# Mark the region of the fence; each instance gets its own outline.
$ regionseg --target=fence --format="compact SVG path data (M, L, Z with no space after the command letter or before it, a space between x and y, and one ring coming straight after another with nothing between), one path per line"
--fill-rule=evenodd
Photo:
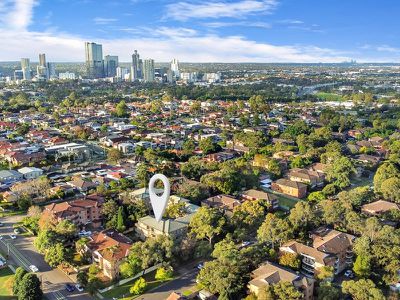
M124 284L134 280L140 277L157 269L162 266L162 263L156 265L143 270L135 275L135 276L121 280L117 283L103 289L97 291L101 294L110 290L118 286L124 285Z

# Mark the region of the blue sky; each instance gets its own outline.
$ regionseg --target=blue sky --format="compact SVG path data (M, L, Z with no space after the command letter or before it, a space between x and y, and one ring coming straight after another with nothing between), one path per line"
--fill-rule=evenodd
M93 41L102 43L104 54L120 55L120 61L128 61L134 49L138 49L142 57L150 57L160 61L168 61L175 57L182 61L201 62L337 62L352 59L362 62L400 62L400 19L398 15L400 8L400 1L390 0L220 0L208 1L186 0L178 1L160 0L0 0L0 36L3 44L0 48L0 61L9 60L17 60L21 57L29 57L36 61L39 52L46 52L49 61L83 61L84 55L83 41Z

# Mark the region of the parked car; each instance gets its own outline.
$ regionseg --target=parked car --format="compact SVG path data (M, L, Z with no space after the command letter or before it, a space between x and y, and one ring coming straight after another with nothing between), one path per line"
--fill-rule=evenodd
M253 244L253 242L249 241L245 241L241 243L241 247L245 247L249 246Z
M200 263L197 265L197 269L201 270L204 266L204 263Z
M89 236L93 233L91 231L87 231L83 230L79 232L78 235L81 236Z
M80 284L76 284L75 287L79 292L85 291L84 290L84 289Z
M354 278L354 274L352 270L346 270L344 274L345 277L350 278Z
M4 225L4 223L0 222L0 227L3 227Z
M8 236L12 239L16 239L16 236L12 234L11 234Z
M65 285L65 289L69 292L73 292L75 289L76 288L72 285L68 283Z
M31 271L35 273L35 272L39 272L39 269L34 265L30 265L29 268Z
M15 228L14 231L15 234L20 234L21 232L22 231L18 228Z

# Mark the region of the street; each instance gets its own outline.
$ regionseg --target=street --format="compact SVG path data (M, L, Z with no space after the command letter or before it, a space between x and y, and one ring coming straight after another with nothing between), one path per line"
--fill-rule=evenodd
M191 289L196 285L196 277L199 271L195 266L199 263L197 262L190 264L184 268L180 268L179 273L183 274L182 276L174 280L168 282L138 297L137 299L144 300L164 300L173 292L182 293Z
M13 240L9 237L9 234L13 234L13 224L18 223L24 216L21 215L17 216L2 217L0 221L5 224L0 229L0 233L3 237L0 242L0 247L3 253L9 254L8 263L15 266L21 266L29 271L29 265L35 265L40 271L36 273L42 282L42 290L49 299L59 300L63 299L86 300L92 299L87 293L75 291L70 293L65 290L65 284L68 283L75 285L75 284L68 276L58 269L52 269L44 260L43 256L37 252L33 245L34 237L29 237L21 235L15 235L18 237Z

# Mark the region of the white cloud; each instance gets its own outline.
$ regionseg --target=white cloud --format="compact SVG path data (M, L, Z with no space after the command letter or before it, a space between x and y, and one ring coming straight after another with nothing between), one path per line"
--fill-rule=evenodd
M233 36L223 37L216 35L201 35L194 31L184 28L176 29L164 27L155 31L153 35L146 37L111 39L89 39L104 45L102 53L120 55L120 61L130 61L130 56L133 49L138 49L143 57L151 57L158 61L168 61L173 57L178 57L181 61L192 62L339 62L350 59L346 54L329 49L310 46L280 46L253 41L241 36ZM84 43L88 39L63 33L51 32L34 32L24 31L14 32L0 29L0 33L3 43L0 55L0 61L16 60L22 57L29 57L36 61L38 53L46 53L49 61L84 61Z
M118 19L112 18L107 18L97 17L93 19L94 23L98 25L105 25L118 21Z
M14 29L23 30L27 28L30 24L32 19L34 6L38 4L38 0L16 0L12 1L8 0L1 0L4 1L0 10L0 18L4 20L3 25Z
M397 48L386 45L384 45L376 47L376 50L382 52L396 53L400 53L400 48Z
M240 18L257 13L270 13L277 5L277 0L245 0L234 2L222 1L217 1L202 3L197 3L195 4L187 2L180 2L167 5L167 10L166 17L181 21L185 21L192 18L220 18L225 17Z
M271 24L264 22L256 22L242 21L238 21L236 22L211 22L205 23L203 24L207 27L213 28L232 27L238 26L245 27L255 27L260 28L269 29L272 27Z

